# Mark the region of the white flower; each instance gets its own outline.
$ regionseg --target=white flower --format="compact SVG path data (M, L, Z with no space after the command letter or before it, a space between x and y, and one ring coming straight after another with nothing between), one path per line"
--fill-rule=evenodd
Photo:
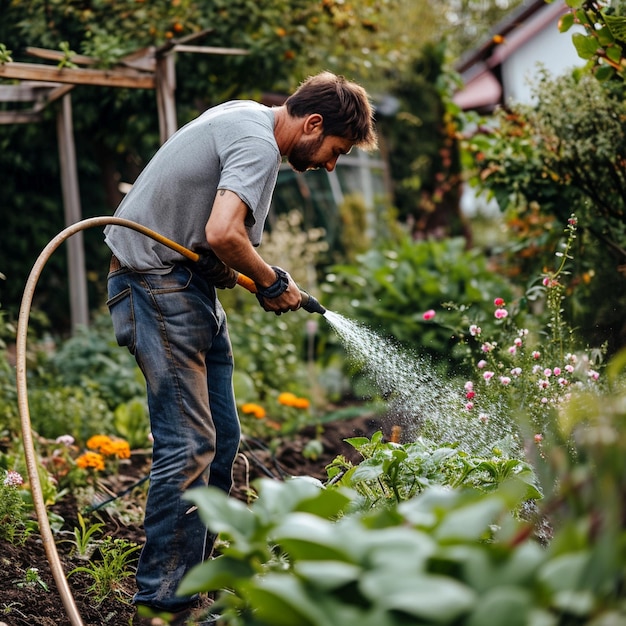
M71 446L75 441L74 437L72 435L66 434L60 436L56 438L55 443L64 445L67 447Z
M17 487L23 485L24 481L21 475L17 471L11 470L6 471L6 476L3 482L4 486Z

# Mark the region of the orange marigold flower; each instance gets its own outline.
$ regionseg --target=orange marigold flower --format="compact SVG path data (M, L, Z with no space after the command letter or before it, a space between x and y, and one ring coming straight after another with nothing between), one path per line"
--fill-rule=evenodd
M278 397L278 402L283 405L288 406L294 406L294 404L297 400L297 396L290 392L282 392Z
M241 409L244 414L252 414L258 419L262 419L266 416L266 412L264 408L257 404L253 403L246 403L242 405Z
M127 441L123 440L112 441L112 452L117 458L122 459L126 459L130 458L131 453L129 445Z
M104 448L110 445L111 441L110 437L106 435L99 434L91 437L87 440L86 444L87 448L101 452L103 447Z
M310 403L308 399L301 397L297 397L293 405L295 407L301 409L307 409L310 407Z
M86 469L91 468L97 471L101 471L105 469L104 459L102 455L98 453L89 451L84 453L76 459L76 463L78 467L82 469Z

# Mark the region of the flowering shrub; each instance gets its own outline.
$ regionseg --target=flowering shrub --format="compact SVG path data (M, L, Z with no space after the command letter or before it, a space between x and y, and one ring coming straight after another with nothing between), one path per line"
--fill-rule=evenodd
M24 481L20 473L14 470L3 470L3 474L0 474L0 539L8 541L13 544L22 545L30 533L35 530L35 523L29 518L29 509L24 498L22 489Z
M561 317L564 289L561 279L569 259L572 243L576 236L577 219L571 215L566 229L567 237L563 250L556 253L558 264L555 270L544 275L540 284L532 290L533 297L544 296L550 316L543 338L530 332L528 328L519 328L509 320L509 311L505 298L497 297L493 300L493 317L500 322L501 334L497 340L484 338L480 325L471 322L467 328L466 343L470 346L475 378L465 382L463 392L465 412L485 425L492 419L516 421L518 408L526 414L534 431L534 440L540 444L548 426L550 413L571 399L573 389L579 390L596 387L600 376L593 359L585 352L577 353L572 345L572 336Z

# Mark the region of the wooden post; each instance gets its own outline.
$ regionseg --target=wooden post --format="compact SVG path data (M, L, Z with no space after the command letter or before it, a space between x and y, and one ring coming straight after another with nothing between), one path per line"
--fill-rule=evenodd
M73 134L71 95L67 94L62 97L61 102L57 115L57 129L61 174L62 191L64 204L65 226L69 226L81 220L81 210L75 150ZM70 297L71 327L73 332L80 326L88 326L89 320L85 260L82 230L67 240L67 250Z
M164 54L157 56L156 69L156 86L160 136L160 141L162 145L178 129L176 110L175 95L176 85L175 56L175 52L168 52Z

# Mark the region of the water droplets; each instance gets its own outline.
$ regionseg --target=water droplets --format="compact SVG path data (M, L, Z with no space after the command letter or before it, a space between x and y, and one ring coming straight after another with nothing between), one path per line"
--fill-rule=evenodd
M395 424L401 424L407 435L413 438L425 436L439 443L458 443L462 449L474 453L487 451L511 430L497 418L499 412L496 407L489 411L489 419L480 419L463 411L466 400L459 392L456 385L440 376L428 357L410 352L393 341L382 337L363 325L332 311L327 311L324 316L342 341L348 357L363 368L363 372L374 384L379 394L388 404L388 419Z

